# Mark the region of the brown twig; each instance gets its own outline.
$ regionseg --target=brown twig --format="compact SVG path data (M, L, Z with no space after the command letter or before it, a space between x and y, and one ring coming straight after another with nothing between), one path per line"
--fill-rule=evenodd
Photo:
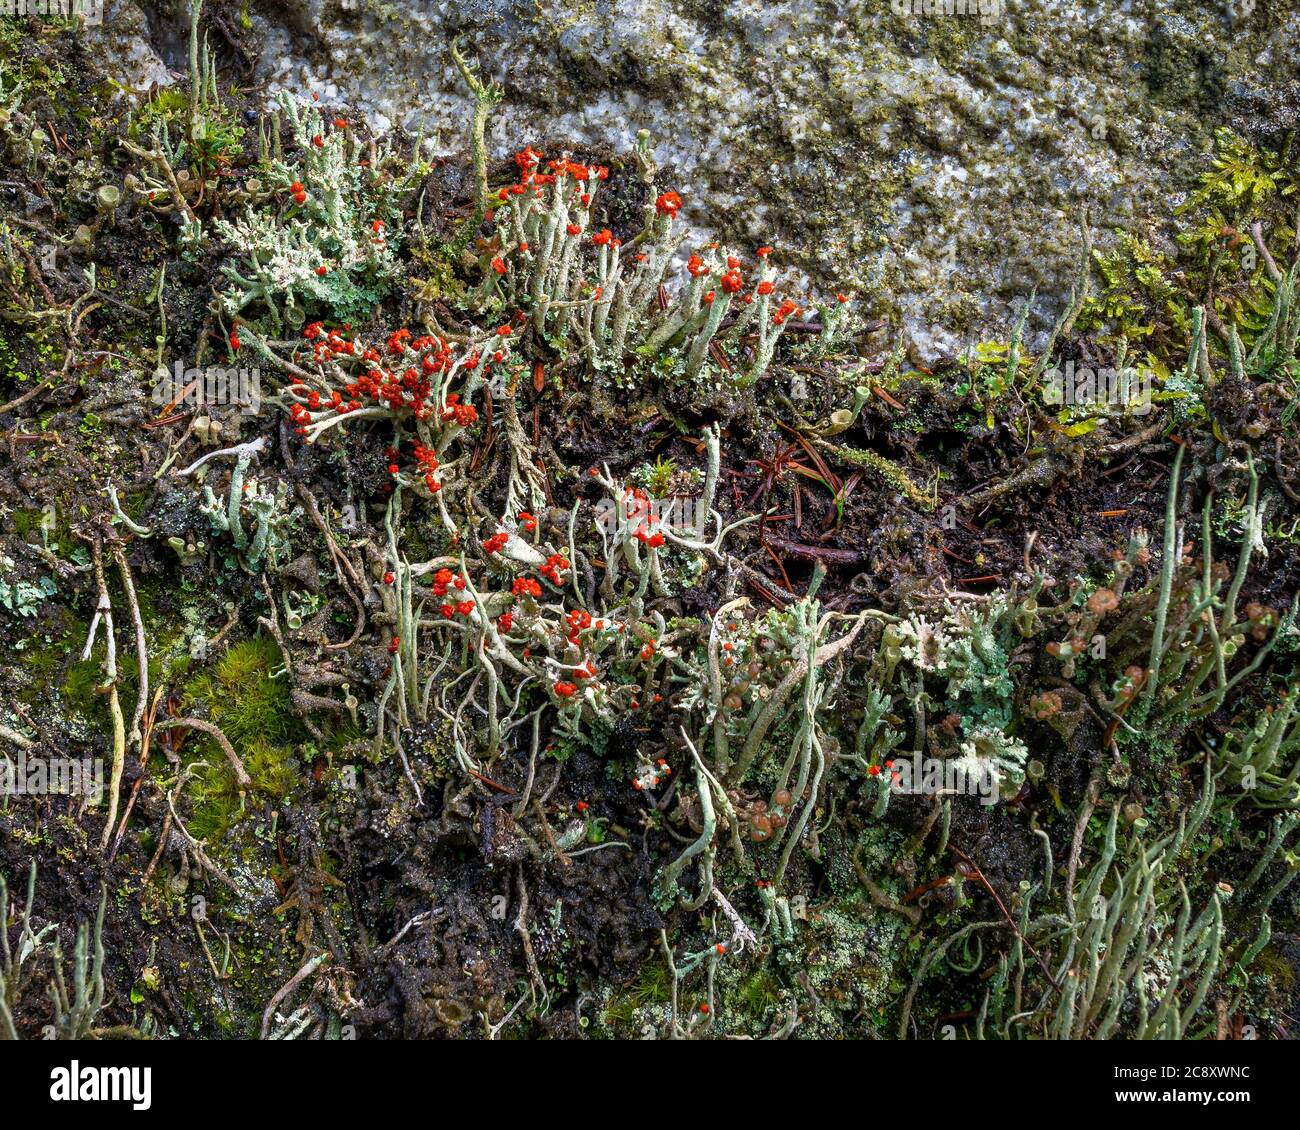
M964 873L968 878L972 878L981 883L995 903L1012 931L1038 963L1050 985L1060 994L1061 989L1046 962L1022 933L1000 897L979 868L969 856L953 844L949 844L950 850L966 865Z
M200 731L209 735L218 743L234 771L241 789L246 789L252 786L252 782L245 769L238 755L222 731L213 723L191 717L169 719L163 722L155 724L154 729L162 731L177 727L181 727Z

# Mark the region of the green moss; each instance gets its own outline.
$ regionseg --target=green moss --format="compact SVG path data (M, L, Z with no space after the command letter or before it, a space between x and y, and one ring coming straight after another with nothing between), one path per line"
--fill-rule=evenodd
M289 687L282 671L282 657L273 638L261 635L229 647L210 671L202 672L186 685L182 698L187 711L202 706L235 746L257 740L283 742L304 739L305 732L292 710Z
M189 108L189 99L183 90L173 88L158 92L133 114L128 130L128 135L134 140L148 140L155 123L161 123L169 125L174 122L184 123L188 116Z
M21 538L26 539L34 532L39 530L43 516L43 511L34 509L15 510L12 517L15 533Z
M241 759L256 791L280 798L290 793L298 778L297 747L310 737L304 725L294 712L278 646L271 637L258 636L231 646L210 670L200 672L188 682L181 693L183 712L208 718L221 729ZM195 734L193 748L202 763L192 793L195 808L190 823L192 834L213 841L225 837L247 810L226 757L212 739Z
M61 692L68 708L87 720L93 715L100 700L96 692L103 678L100 661L93 657L72 664L68 669L61 688Z
M759 969L741 982L733 1003L755 1020L762 1020L769 1017L771 1013L780 1003L780 986L774 975L766 969Z
M0 60L4 61L0 80L0 93L9 93L20 84L28 95L41 94L55 101L68 85L68 76L62 62L56 41L64 38L76 23L46 15L40 21L16 18L0 18Z
M1273 946L1268 946L1258 955L1252 965L1252 973L1260 978L1280 998L1284 999L1292 992L1296 976L1294 968L1284 955L1278 952Z
M634 1022L636 1012L646 1006L665 1003L672 999L672 975L662 959L652 960L645 964L636 978L625 991L612 998L607 1006L604 1018L606 1023L611 1026L628 1025Z

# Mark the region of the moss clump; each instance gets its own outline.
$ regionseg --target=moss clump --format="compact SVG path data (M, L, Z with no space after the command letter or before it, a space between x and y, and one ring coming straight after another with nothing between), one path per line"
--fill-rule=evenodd
M260 635L230 647L210 670L198 674L186 686L183 697L184 704L189 711L205 705L209 715L236 747L259 740L281 743L303 739L305 732L292 710L289 688L282 672L282 659L274 639Z
M181 705L185 713L207 717L221 729L241 758L256 791L280 798L288 793L299 776L295 749L310 736L293 707L278 648L272 637L258 636L231 646L212 668L195 675L184 688ZM195 740L194 748L204 764L194 789L195 813L189 827L197 837L221 837L240 819L244 807L227 760L215 742L205 736Z
M61 692L67 707L84 718L88 718L94 713L99 702L96 692L102 680L101 665L97 659L92 658L74 663L68 668L61 688Z
M912 482L905 472L896 463L872 451L849 447L828 445L828 449L832 454L846 462L874 471L891 487L903 494L913 503L927 511L934 510L934 500Z
M636 978L625 991L613 997L607 1006L604 1015L605 1023L612 1027L634 1025L637 1012L648 1006L665 1004L671 1000L672 990L672 975L665 963L661 961L650 961L642 969Z

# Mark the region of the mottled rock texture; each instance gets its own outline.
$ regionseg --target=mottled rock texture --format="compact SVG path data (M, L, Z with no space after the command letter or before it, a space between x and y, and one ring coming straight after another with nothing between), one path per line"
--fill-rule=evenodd
M1042 332L1065 300L1078 257L1078 217L1086 205L1103 247L1116 227L1128 229L1161 246L1172 211L1205 161L1216 124L1266 139L1295 122L1300 92L1300 12L1280 0L1185 4L1140 0L1075 3L1053 0L970 0L970 6L883 0L456 0L292 0L247 13L259 50L258 77L364 110L375 122L436 130L447 152L462 146L468 103L445 44L461 34L507 93L488 131L495 157L531 144L589 144L627 152L638 129L650 129L665 176L687 199L687 216L700 232L745 247L769 242L815 286L875 294L872 302L927 358L981 337L1003 335L1021 299L1037 291L1029 328ZM182 6L149 10L154 42L180 66Z

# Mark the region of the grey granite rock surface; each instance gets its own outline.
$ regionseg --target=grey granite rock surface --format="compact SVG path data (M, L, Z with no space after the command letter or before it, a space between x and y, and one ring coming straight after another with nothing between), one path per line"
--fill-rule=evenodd
M507 94L491 123L488 142L497 157L531 144L590 144L628 151L639 128L651 130L664 185L681 191L693 229L743 250L774 243L781 261L813 291L854 290L873 311L903 329L919 356L931 357L982 337L1004 335L1021 299L1037 291L1029 326L1042 332L1065 300L1079 257L1078 218L1086 205L1102 247L1118 227L1166 244L1172 211L1205 166L1215 126L1225 124L1257 136L1295 124L1300 102L1300 9L1279 0L1217 2L1014 0L911 0L287 0L250 9L259 77L269 84L348 103L378 126L425 127L448 153L462 148L469 105L445 44L459 34ZM134 71L157 81L162 64L141 46L138 10L107 35ZM182 66L184 7L149 9L152 39L170 66Z

